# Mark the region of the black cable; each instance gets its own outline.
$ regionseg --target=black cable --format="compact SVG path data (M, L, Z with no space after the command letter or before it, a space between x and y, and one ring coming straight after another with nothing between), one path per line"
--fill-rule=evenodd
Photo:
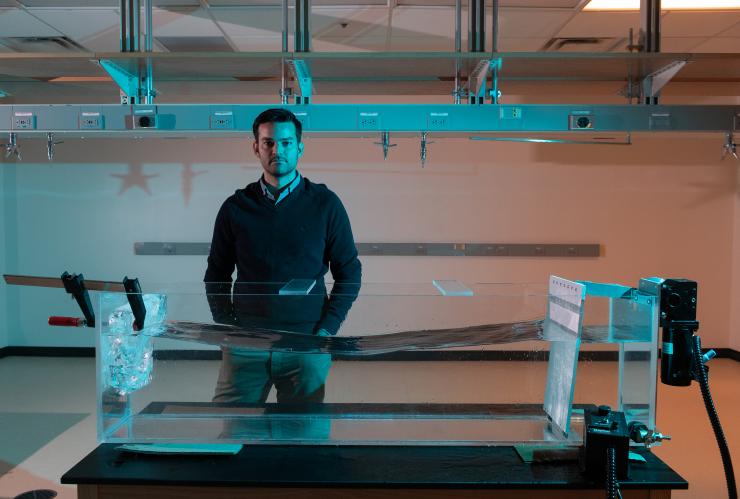
M694 376L700 386L704 402L719 448L722 459L728 491L728 498L733 499L738 498L736 485L731 457L725 436L717 413L710 392L706 367L702 359L701 348L701 341L699 336L693 336L692 350L694 365Z
M606 470L606 478L605 482L606 488L606 499L617 499L619 492L619 485L617 480L616 457L616 452L614 447L610 447L607 449Z

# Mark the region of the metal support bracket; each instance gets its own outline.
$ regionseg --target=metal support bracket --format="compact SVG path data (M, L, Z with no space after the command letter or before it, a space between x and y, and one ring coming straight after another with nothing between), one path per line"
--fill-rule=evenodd
M294 99L294 103L299 105L311 103L312 93L312 79L310 70L307 61L298 59L288 59L286 62L290 75L294 80L298 86L293 91Z
M665 85L688 63L685 59L680 61L675 61L660 69L646 76L641 83L641 101L645 104L657 104L660 92Z
M147 85L148 77L141 78L137 75L132 73L111 60L102 59L98 61L100 65L109 75L127 98L122 104L135 104L144 103L145 98L149 92L149 96L151 100L157 93L150 83ZM152 64L148 61L147 64Z
M480 60L471 73L468 80L468 96L470 104L482 104L485 102L487 81L488 75L492 64L492 60Z
M109 60L102 59L98 61L100 65L109 75L127 97L136 97L139 92L139 81L138 76L131 73L117 64Z
M499 104L502 93L499 87L499 73L501 69L502 65L502 58L496 58L491 61L492 86L490 92L491 102L495 104Z

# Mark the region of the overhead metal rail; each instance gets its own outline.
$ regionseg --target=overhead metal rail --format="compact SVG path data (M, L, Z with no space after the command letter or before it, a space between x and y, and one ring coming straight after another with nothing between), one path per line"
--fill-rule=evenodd
M740 131L740 105L698 106L563 105L531 104L468 106L449 104L310 104L285 106L295 112L308 134L356 134L371 136L386 132L427 132L431 135L494 132L566 132L575 135L604 132L723 132ZM91 137L108 134L137 136L158 135L225 135L250 133L253 119L270 104L174 104L127 106L112 104L95 105L0 105L0 132L11 132L20 136L45 135L49 133Z

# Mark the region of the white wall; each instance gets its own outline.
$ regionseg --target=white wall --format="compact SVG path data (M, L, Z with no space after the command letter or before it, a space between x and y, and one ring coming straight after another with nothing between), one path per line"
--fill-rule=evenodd
M734 232L732 274L731 311L730 329L729 336L729 347L740 352L740 163L736 165L736 176L734 186Z
M703 343L708 346L729 347L731 305L733 252L733 211L737 212L736 173L732 162L719 162L719 139L667 139L636 137L632 146L586 146L473 142L463 139L439 139L430 147L427 167L419 167L417 140L399 139L386 163L372 139L307 139L301 171L313 181L325 182L340 195L349 211L357 241L602 243L604 256L594 259L364 257L365 281L428 281L435 278L453 278L471 282L545 282L549 274L634 285L640 277L657 275L698 280ZM83 272L88 279L119 280L125 275L140 277L144 283L201 280L205 267L205 257L134 256L134 241L209 241L216 211L224 198L260 175L246 139L153 140L98 140L68 140L58 147L54 163L47 163L43 141L25 141L23 162L17 167L17 226L5 226L5 239L17 242L17 257L6 259L4 272L56 276L64 271ZM76 314L76 307L59 289L22 288L9 316L17 315L21 323L8 332L10 345L93 345L91 330L57 330L44 325L48 314ZM152 195L135 186L121 193L122 179L112 176L125 174L133 168L154 176L147 181ZM185 205L182 174L187 167L200 174L192 179L192 195Z
M8 234L6 230L6 209L8 186L7 187L6 173L11 165L3 165L0 169L0 234L2 234L0 252L0 273L4 272L6 268L6 257L8 241ZM4 282L0 282L0 348L7 346L9 323L12 319L7 312L7 287Z

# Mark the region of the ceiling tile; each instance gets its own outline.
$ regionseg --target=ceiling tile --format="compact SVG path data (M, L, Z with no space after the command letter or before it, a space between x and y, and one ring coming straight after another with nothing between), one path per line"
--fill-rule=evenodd
M740 53L740 37L716 37L710 39L703 43L693 48L691 52L702 53Z
M335 52L354 51L362 52L365 51L381 51L386 50L385 45L385 38L364 38L360 41L355 42L344 38L336 38L330 37L312 41L314 45L313 49L317 51Z
M225 8L210 8L212 14L225 33L231 38L259 36L268 36L272 34L282 32L282 12L279 7L265 6L261 7ZM293 9L289 10L289 24L291 30L293 27Z
M4 37L39 37L58 36L62 34L58 31L53 29L23 10L15 9L3 9L0 9L0 34Z
M709 38L703 37L661 37L661 52L671 52L675 53L688 52L698 45L706 41Z
M499 32L501 37L550 37L556 34L560 27L573 15L572 11L560 9L540 9L536 10L528 9L501 9L499 15Z
M120 3L119 0L64 0L62 8L71 7L118 7ZM20 3L27 7L60 7L60 0L20 0Z
M395 35L403 36L404 31L409 36L414 33L435 35L452 40L455 34L455 26L454 9L447 7L398 7L393 11L392 20L392 27ZM463 30L467 31L467 24Z
M232 43L236 46L237 50L245 52L271 52L280 51L282 42L279 33L271 36L232 37L231 38ZM289 39L289 46L292 46L293 40L292 35Z
M197 8L199 9L154 9L153 18L155 36L221 36L222 34L205 9Z
M549 38L515 38L499 38L499 51L504 52L535 52L540 51L545 44L549 41Z
M636 37L640 26L639 12L581 12L575 16L572 20L557 33L557 37L627 37L629 33L629 28L633 28Z
M313 9L311 21L314 37L348 37L367 36L384 37L387 29L388 19L388 9L384 7L364 7L318 7Z
M740 22L740 12L684 12L672 11L661 18L661 35L675 37L698 36L714 36Z
M106 8L88 9L66 8L35 8L29 10L33 15L54 27L69 37L81 43L83 39L112 28L119 30L120 16L114 9Z

